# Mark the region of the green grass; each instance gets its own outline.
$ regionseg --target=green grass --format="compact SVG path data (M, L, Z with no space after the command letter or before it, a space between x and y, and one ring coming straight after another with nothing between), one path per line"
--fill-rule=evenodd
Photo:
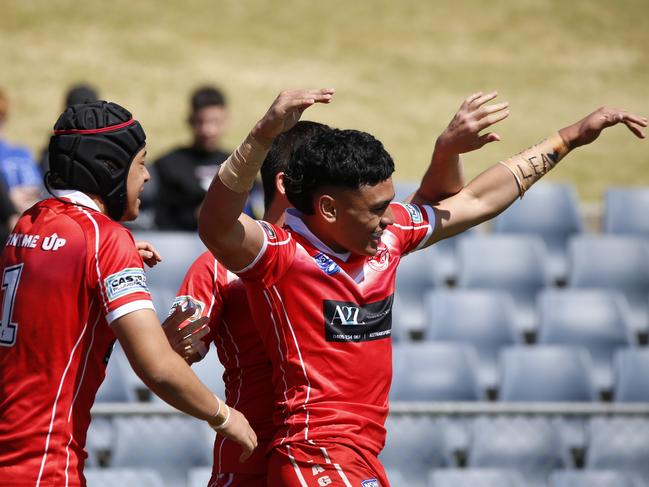
M334 104L312 109L306 117L339 126L367 130L380 138L397 161L397 179L417 178L424 170L435 139L464 97L475 91L496 89L511 105L511 117L497 128L504 141L464 157L470 176L604 104L622 106L647 115L649 111L649 3L645 0L545 0L461 1L390 0L313 2L290 0L279 2L227 0L73 2L65 0L4 0L0 22L0 83L13 101L7 136L40 151L61 108L63 92L73 82L90 81L99 87L103 96L125 105L143 122L149 137L149 150L153 157L189 138L184 124L188 92L201 82L216 82L228 93L234 120L223 144L234 147L281 88L333 86L338 90ZM649 144L633 140L622 128L609 131L594 145L575 153L548 177L576 184L583 200L599 200L605 186L649 184Z

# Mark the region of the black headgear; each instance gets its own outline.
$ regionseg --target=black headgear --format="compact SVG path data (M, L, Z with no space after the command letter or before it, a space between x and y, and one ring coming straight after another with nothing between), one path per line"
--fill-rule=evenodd
M139 122L133 119L131 113L115 103L103 101L73 105L67 108L57 120L49 145L50 172L46 180L53 188L64 189L75 189L100 196L106 205L108 215L118 222L126 211L127 178L131 162L140 150L144 147L146 136Z

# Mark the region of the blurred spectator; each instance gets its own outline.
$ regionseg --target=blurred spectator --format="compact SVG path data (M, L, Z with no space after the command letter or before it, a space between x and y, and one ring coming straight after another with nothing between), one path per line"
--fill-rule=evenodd
M229 116L224 95L214 86L205 86L197 89L191 96L190 114L188 120L193 139L190 146L177 148L154 162L151 176L157 187L157 195L155 199L155 223L160 230L172 230L193 231L197 230L197 210L219 166L228 157L229 151L220 150L221 137L229 122Z
M8 193L4 184L0 180L0 253L4 247L9 234L13 228L19 216L14 206L9 197Z
M0 176L8 191L9 197L16 210L21 213L30 207L40 199L42 184L42 177L38 167L27 148L9 144L3 137L3 130L8 117L9 101L4 93L0 90Z
M72 105L77 104L98 101L98 94L96 89L89 85L81 83L69 88L65 96L63 110ZM46 145L41 153L40 164L41 171L44 175L49 169L49 155L48 148Z

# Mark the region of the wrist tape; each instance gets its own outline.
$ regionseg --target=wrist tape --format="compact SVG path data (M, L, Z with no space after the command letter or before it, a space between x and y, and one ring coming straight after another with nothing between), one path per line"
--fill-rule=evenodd
M569 151L567 144L557 132L546 139L519 153L504 161L498 163L508 168L512 173L518 185L521 199L525 192L537 181L554 167Z
M253 136L249 134L244 141L228 158L219 169L218 175L223 184L231 190L238 193L245 193L250 191L263 162L269 149L261 145Z

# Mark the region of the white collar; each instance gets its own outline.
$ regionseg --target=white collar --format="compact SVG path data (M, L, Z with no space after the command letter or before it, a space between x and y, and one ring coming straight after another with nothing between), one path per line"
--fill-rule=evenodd
M324 243L316 236L311 232L302 219L302 213L298 210L294 208L290 208L286 210L285 217L285 224L291 227L291 229L305 238L315 247L329 256L333 256L346 263L351 255L351 252L339 253L334 251Z
M95 201L86 194L82 192L75 190L53 190L52 192L56 198L65 198L69 200L73 203L88 207L97 211L102 212L98 206Z

